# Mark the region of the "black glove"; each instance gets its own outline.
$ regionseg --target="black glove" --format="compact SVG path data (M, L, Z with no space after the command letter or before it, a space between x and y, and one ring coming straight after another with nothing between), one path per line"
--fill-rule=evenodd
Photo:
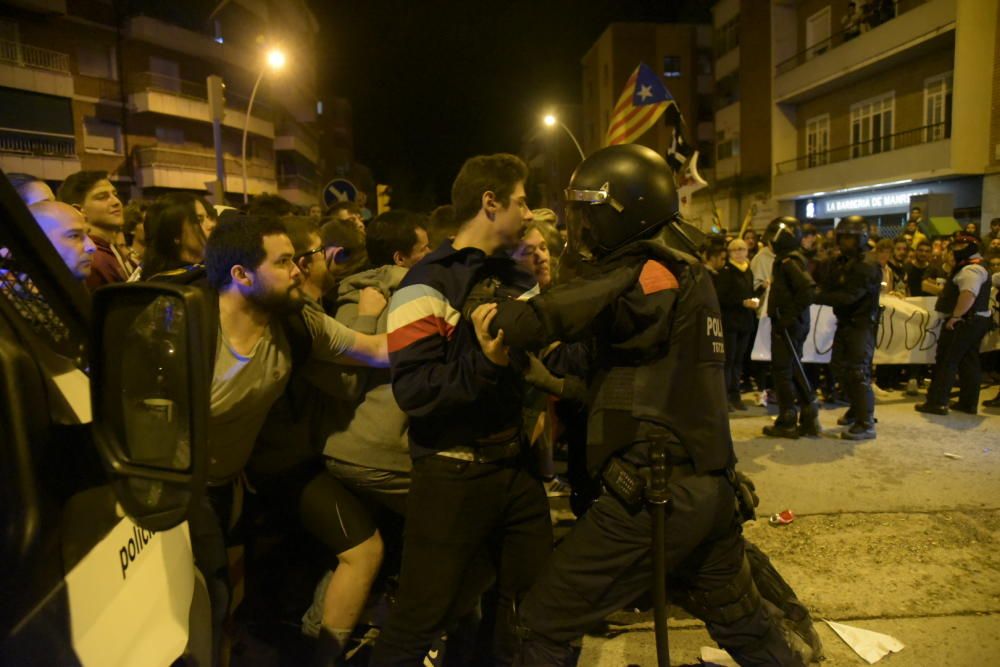
M472 312L478 307L486 303L494 303L498 301L497 292L500 285L499 281L493 277L488 277L473 286L468 295L462 307L462 314L470 323L472 319Z

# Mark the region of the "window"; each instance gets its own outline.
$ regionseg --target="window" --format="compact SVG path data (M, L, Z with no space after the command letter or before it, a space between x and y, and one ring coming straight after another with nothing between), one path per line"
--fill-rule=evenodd
M715 30L714 43L715 57L719 58L739 46L739 16L737 16Z
M739 101L740 97L740 88L739 69L720 79L716 83L716 92L715 101L717 110Z
M121 128L119 124L95 118L85 118L83 124L85 147L86 152L117 154L121 154Z
M808 168L827 164L829 160L829 124L830 118L829 113L806 121L806 155Z
M875 98L853 105L851 109L851 157L855 158L892 150L892 140L894 117L894 92L883 96Z
M735 136L726 138L724 133L717 132L716 155L718 161L733 157L739 156L740 152L740 146L739 137Z
M950 137L952 90L952 76L950 72L926 80L924 90L924 141L934 141Z
M681 76L681 56L664 56L663 63L664 61L664 66L663 74L665 78L677 78Z
M158 142L165 144L183 144L185 141L185 136L182 128L157 126L155 130L155 135Z
M806 58L807 60L826 52L830 45L829 45L831 18L830 7L828 6L812 15L807 19L806 28Z
M220 44L224 44L224 40L222 32L222 25L220 20L216 19L214 22L214 41Z
M167 59L151 56L150 59L150 70L151 84L155 89L177 92L181 92L181 84L179 67L178 63Z
M78 46L76 55L79 75L107 79L117 79L117 72L114 47L97 44L83 44Z

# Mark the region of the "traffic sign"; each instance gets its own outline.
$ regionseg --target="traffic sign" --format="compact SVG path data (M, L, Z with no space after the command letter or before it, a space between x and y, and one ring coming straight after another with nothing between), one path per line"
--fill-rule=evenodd
M323 198L324 204L328 207L340 202L355 202L357 199L358 189L354 184L347 180L342 178L338 178L330 181L325 187L323 191Z

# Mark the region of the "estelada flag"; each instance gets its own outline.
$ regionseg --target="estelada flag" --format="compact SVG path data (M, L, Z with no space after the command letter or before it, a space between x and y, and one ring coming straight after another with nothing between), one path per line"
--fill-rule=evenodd
M640 63L630 76L612 112L604 145L613 145L633 142L655 123L668 107L674 103L674 99L653 70L644 63Z

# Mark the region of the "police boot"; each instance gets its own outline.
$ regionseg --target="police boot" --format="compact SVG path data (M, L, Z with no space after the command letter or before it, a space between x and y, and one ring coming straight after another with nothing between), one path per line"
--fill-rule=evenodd
M798 439L799 433L797 422L797 414L794 408L789 410L782 410L772 425L763 427L763 434L769 437L776 437L794 439Z
M814 401L801 408L798 418L798 434L803 437L819 437L822 433L822 429L818 418L819 410L817 403Z
M853 440L851 441L874 439L876 435L873 419L867 420L854 422L852 426L847 430L841 433L841 438L847 440Z

